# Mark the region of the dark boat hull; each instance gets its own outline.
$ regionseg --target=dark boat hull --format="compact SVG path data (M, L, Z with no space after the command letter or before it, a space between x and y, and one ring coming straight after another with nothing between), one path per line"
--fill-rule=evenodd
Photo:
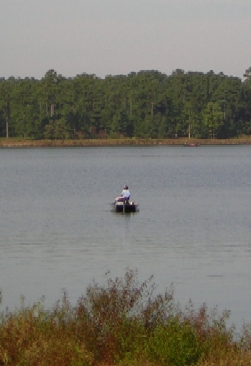
M139 211L139 205L137 203L131 202L127 203L121 202L116 202L113 204L113 208L115 212L127 213L131 213Z

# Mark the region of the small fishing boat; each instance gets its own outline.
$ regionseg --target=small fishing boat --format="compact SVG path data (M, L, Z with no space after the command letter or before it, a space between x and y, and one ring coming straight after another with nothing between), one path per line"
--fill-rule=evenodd
M197 147L200 145L197 143L191 143L185 142L183 145L183 146L188 147Z
M114 212L129 213L138 212L139 210L139 204L132 201L120 202L122 201L114 201L116 202L112 203L112 208Z

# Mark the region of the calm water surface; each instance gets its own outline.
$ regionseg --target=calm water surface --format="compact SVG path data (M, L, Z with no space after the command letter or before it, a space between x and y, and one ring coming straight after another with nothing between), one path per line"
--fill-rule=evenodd
M140 280L144 280L153 274L160 293L173 282L176 300L185 305L191 297L197 307L205 302L211 307L231 310L231 319L234 323L251 322L251 229L250 214L251 192L251 146L201 146L197 148L161 146L155 147L132 147L0 149L0 184L1 190L0 233L0 286L3 292L2 308L19 306L21 294L29 304L45 295L47 304L52 305L61 298L63 289L67 290L73 304L85 291L86 287L94 279L99 283L104 283L104 275L109 269L112 277L124 275L126 268L138 269ZM140 212L132 215L115 214L110 211L110 203L122 189L128 183L133 200L140 203Z

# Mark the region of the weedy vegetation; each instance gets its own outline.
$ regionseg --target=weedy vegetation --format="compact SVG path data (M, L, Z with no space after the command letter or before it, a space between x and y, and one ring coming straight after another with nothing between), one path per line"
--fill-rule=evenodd
M156 287L152 277L141 283L138 278L138 272L128 269L122 278L111 279L108 272L105 285L100 285L94 282L88 286L84 295L82 295L74 306L70 303L66 291L52 309L44 309L44 299L29 307L25 306L23 301L19 309L12 312L2 312L0 319L0 365L37 366L57 365L64 366L106 366L110 365L129 366L187 366L191 365L204 366L244 366L251 365L251 325L244 325L242 333L237 336L233 325L228 327L229 312L218 313L217 309L209 310L205 304L196 310L191 300L183 310L174 300L174 292L172 286L162 294L156 294Z

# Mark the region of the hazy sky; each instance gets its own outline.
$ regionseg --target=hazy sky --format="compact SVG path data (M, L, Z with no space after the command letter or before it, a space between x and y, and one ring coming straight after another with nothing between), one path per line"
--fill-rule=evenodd
M148 70L157 70L169 75L176 69L180 68L186 71L219 72L240 77L251 64L251 0L0 0L0 77L30 77L41 78L50 69L56 70L58 74L68 77L83 73L94 74L102 78L108 75L127 74L133 71Z

